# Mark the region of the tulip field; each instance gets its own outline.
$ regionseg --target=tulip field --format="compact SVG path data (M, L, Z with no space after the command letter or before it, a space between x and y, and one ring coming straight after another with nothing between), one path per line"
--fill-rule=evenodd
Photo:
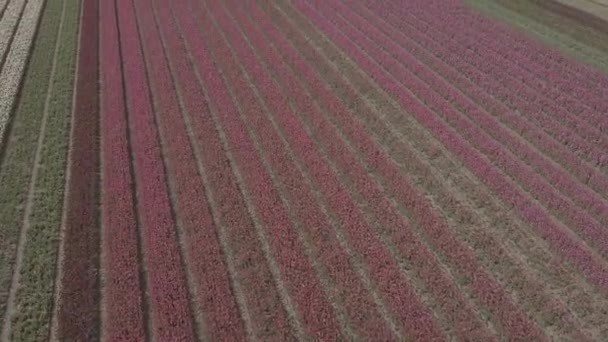
M608 18L608 1L591 0L0 0L0 341L466 341L605 341L608 334Z

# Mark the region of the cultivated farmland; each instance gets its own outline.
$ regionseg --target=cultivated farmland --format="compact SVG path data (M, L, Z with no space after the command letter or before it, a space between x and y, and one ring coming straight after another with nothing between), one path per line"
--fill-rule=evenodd
M608 24L598 8L608 8L601 0L272 0L0 0L0 341L184 341L299 340L440 341L444 340L603 341L608 335Z

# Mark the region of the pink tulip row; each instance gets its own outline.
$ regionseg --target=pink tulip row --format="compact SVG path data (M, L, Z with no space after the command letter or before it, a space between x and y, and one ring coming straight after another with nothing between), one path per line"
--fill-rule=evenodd
M518 65L518 60L508 59L490 47L483 46L473 32L457 41L451 38L443 31L436 28L444 25L438 23L434 26L430 26L408 13L406 22L392 11L377 9L392 17L392 23L404 30L422 30L423 34L414 33L424 38L420 42L424 44L438 44L440 49L429 47L435 54L441 53L446 61L465 69L468 74L475 73L479 75L469 77L475 82L487 89L489 93L501 99L512 109L524 112L527 118L533 120L539 129L544 130L575 153L582 154L587 160L595 165L603 166L608 161L608 157L604 151L608 148L608 138L595 126L599 123L589 122L589 118L583 118L575 114L588 109L569 106L556 100L566 94L552 87ZM489 40L486 45L506 45L498 39ZM459 26L458 31L468 31L468 26ZM480 80L479 76L485 77L489 80ZM455 30L452 24L449 30ZM460 58L467 55L466 59Z
M221 108L214 103L206 103L204 86L207 82L201 83L196 75L214 67L213 62L207 55L193 63L188 58L189 53L194 54L204 48L203 40L198 33L199 28L187 6L173 6L163 1L154 1L158 14L158 26L165 45L165 51L172 67L175 81L183 107L181 110L188 119L192 137L199 158L206 187L214 207L213 213L218 223L217 232L224 245L224 258L232 265L231 276L233 280L233 295L240 301L239 310L246 326L262 339L273 335L287 340L292 332L289 326L287 312L282 306L273 274L252 220L246 203L233 170L220 134L216 129L210 105ZM221 333L223 326L218 322L212 324L216 330L210 331L210 335ZM192 39L192 34L197 34L197 39ZM198 260L192 259L193 267ZM204 305L200 310L207 310Z
M344 230L348 225L341 216L337 218L339 228L331 227L331 223L327 221L328 215L321 212L320 201L327 204L330 209L344 211L341 198L348 198L338 180L327 168L326 164L314 149L313 143L302 129L297 121L290 121L289 125L298 131L298 136L291 135L286 129L276 128L269 119L255 113L262 113L266 110L258 104L251 91L241 95L239 102L248 116L247 120L252 123L264 150L273 151L267 155L277 174L281 176L285 188L292 193L291 197L298 218L302 223L303 228L310 230L308 236L321 264L326 267L328 276L333 278L339 288L338 293L342 293L342 303L345 313L357 334L372 339L396 339L387 323L380 314L368 290L363 285L349 258L349 253L360 253L360 248L340 247L335 228L347 237L346 245L352 240L351 235L362 229L370 241L360 241L378 250L380 243L369 231L369 227L349 219L349 223L354 224L351 229ZM240 32L248 32L251 44L258 46L257 40L263 37L242 13L233 13L232 18L221 9L216 11L219 21L225 24L225 32L233 47L254 80L259 92L263 94L273 94L280 92L255 56L253 50L240 48L248 44ZM265 108L272 108L275 112L274 117L288 113L293 116L292 110L281 96L269 95ZM302 164L320 166L311 168L309 172L308 183L301 178L306 175L297 170L296 164L305 169ZM281 140L300 139L298 143L306 149L292 149ZM234 85L242 84L237 89L247 88L246 83L238 74L232 78ZM314 198L307 183L317 188L325 200L319 200ZM239 62L235 60L226 70L239 69ZM369 276L377 276L377 267L368 271ZM297 163L290 155L289 151L296 154ZM357 211L351 201L348 209ZM381 252L382 261L390 258ZM297 83L289 83L288 87L298 87ZM251 14L257 8L252 8L247 11ZM239 31L236 23L243 25ZM280 116L275 122L283 122ZM302 157L300 153L305 153L307 157ZM400 273L394 267L393 272ZM268 60L273 67L274 62ZM374 313L368 315L363 312ZM230 57L225 60L234 60Z
M549 191L545 201L560 206L569 206L567 199L572 199L584 209L589 209L601 223L607 224L608 206L603 198L583 185L573 180L571 176L561 168L557 167L523 141L510 132L488 113L481 109L468 97L464 96L460 90L454 87L439 75L447 72L444 65L435 70L428 68L404 49L394 43L372 26L369 34L375 36L380 43L385 45L384 49L415 74L417 78L407 83L425 81L426 85L430 85L446 99L485 131L478 128L466 121L466 119L462 120L468 129L472 129L477 146L483 147L482 142L490 141L490 139L482 139L483 134L489 135L510 149L512 153L530 163L531 167L515 159L518 169L511 168L504 168L505 172L512 171L514 178L521 174L516 170L526 170L535 171L542 175L558 189L562 190L566 198L561 197L556 191ZM587 213L576 208L571 208L573 220L585 222ZM449 107L442 108L434 107L438 111L456 118L458 114ZM401 67L397 64L393 64L390 71L398 75ZM599 224L589 220L586 225L599 227ZM537 182L544 184L545 180L535 174ZM434 94L429 92L426 100L436 98ZM358 27L364 27L367 22L359 20ZM364 37L363 33L353 31L359 38ZM357 22L358 17L353 15L350 22ZM527 178L519 180L525 184ZM602 234L602 229L597 228L598 233ZM429 106L433 107L432 101ZM545 185L550 188L550 184Z
M565 57L562 53L549 49L535 41L500 24L490 20L469 9L459 8L459 19L456 23L462 30L449 29L450 35L463 42L475 35L477 44L468 45L473 49L480 45L484 45L505 58L506 63L501 59L495 61L501 63L516 64L526 72L537 77L529 85L537 85L544 91L550 91L554 100L563 105L569 110L578 115L584 120L594 123L604 132L608 129L608 122L604 114L608 111L608 106L603 100L607 95L608 78L601 72ZM431 29L438 27L446 28L446 20L441 20L441 13L445 13L445 5L436 3L427 8L433 10L422 12L415 9L407 13L413 13L418 17L428 22L427 27ZM395 12L406 14L397 4L393 3ZM431 5L425 1L424 6Z
M330 208L338 215L340 220L345 227L350 227L345 233L349 242L355 250L365 248L361 253L374 279L382 279L378 262L388 265L393 264L392 258L375 236L377 234L361 215L364 215L334 175L335 171L319 153L309 135L311 128L322 131L313 135L327 147L325 152L338 166L342 174L352 178L357 192L369 202L373 217L384 227L395 227L392 232L385 231L382 235L390 235L393 241L404 243L397 246L403 254L414 266L418 274L442 303L447 311L460 305L462 315L457 325L460 329L474 335L476 328L483 337L483 330L470 311L463 309L467 305L442 273L436 273L438 266L429 260L435 260L430 251L415 241L420 241L412 232L408 222L392 208L388 200L354 157L341 142L335 132L322 130L331 126L312 105L310 97L305 96L306 92L275 50L269 47L260 34L255 34L255 28L248 26L242 31L251 33L250 39L268 68L272 69L277 78L288 91L278 98L283 108L287 97L293 98L302 113L313 117L313 122L304 122L289 108L279 113L289 113L289 120L282 115L277 118L293 148L306 165L315 165L310 170L311 175L319 185L328 200ZM380 280L378 285L399 322L407 327L413 323L412 332L421 336L428 336L429 332L420 331L424 326L418 325L412 311L406 309L406 305L411 306L417 299L410 299L404 303L407 293L400 297ZM267 93L279 91L271 82L268 75L256 63L249 70L260 70L256 73L261 88L268 83L271 89ZM276 30L265 17L261 17L257 8L252 8L258 22L263 23L265 30ZM398 277L400 270L383 267L394 276L395 281L400 281L402 287L409 286ZM248 64L255 63L248 60L253 57L251 52L243 52L242 60ZM240 23L251 25L243 17ZM342 146L338 151L333 149Z
M230 269L226 262L220 239L216 233L218 227L214 221L205 192L205 185L198 169L195 149L192 147L184 117L183 109L180 105L178 98L181 94L183 102L191 103L190 97L184 94L184 87L172 82L174 78L178 81L183 81L185 72L191 77L192 69L188 62L182 60L176 63L172 52L170 57L175 63L169 63L160 33L159 24L154 12L158 6L163 13L162 18L167 19L168 9L164 3L153 2L149 0L140 0L137 4L138 19L145 56L148 66L149 79L156 115L166 151L165 156L167 168L173 188L175 209L182 232L182 239L186 255L185 268L190 272L192 299L198 309L205 311L204 322L206 336L215 340L244 339L246 335L245 327L241 319L237 301L231 288ZM163 22L162 28L168 31L169 25ZM198 87L194 86L188 90L193 93ZM179 50L179 41L169 43L176 44ZM176 87L181 88L178 95ZM205 108L204 102L199 108ZM207 148L212 144L206 144Z
M302 241L278 190L274 185L271 175L266 168L257 150L255 142L249 134L247 124L239 117L249 112L241 113L233 96L242 95L244 85L234 85L235 91L231 86L235 81L237 69L226 67L231 58L229 49L206 8L201 7L200 3L196 2L192 9L202 25L197 28L197 22L185 18L185 12L182 16L185 38L190 43L192 55L199 65L202 82L206 84L212 106L217 108L216 118L218 127L223 131L230 150L234 155L235 165L242 174L243 187L250 198L261 226L260 233L268 242L268 262L276 265L277 276L284 290L284 303L297 313L296 334L324 339L333 339L339 336L340 330L333 307L324 293L320 280L315 274L315 270L303 246ZM218 16L217 10L218 4L207 4L212 8L214 16ZM270 132L259 132L267 136ZM251 113L258 116L264 113Z
M584 334L572 328L567 309L564 304L554 300L548 300L543 284L531 278L519 267L505 259L506 250L499 237L494 235L492 229L508 230L503 233L509 235L509 230L521 229L511 223L497 227L485 227L475 218L475 214L461 202L453 197L449 189L446 189L436 177L430 176L432 172L429 168L411 148L395 137L390 130L386 130L386 125L392 125L394 121L385 123L377 118L372 109L358 98L357 94L350 84L344 82L345 75L341 72L327 66L329 59L339 58L338 56L326 57L320 56L315 47L311 45L310 40L320 39L310 34L310 28L305 35L294 31L302 29L297 23L291 24L284 19L280 13L275 12L271 13L275 20L281 20L278 24L278 31L271 26L265 27L264 31L272 33L270 39L276 44L285 38L275 34L279 31L285 32L288 36L320 74L322 78L326 80L334 93L338 93L352 103L357 103L359 115L365 117L368 127L376 132L381 140L386 137L393 157L401 161L417 178L417 184L422 183L432 188L440 198L440 202L448 206L448 212L454 212L458 217L459 222L471 222L462 226L461 231L466 231L466 239L468 243L474 245L477 251L487 257L489 261L501 266L501 279L508 279L507 286L525 290L518 294L519 300L528 303L543 303L536 308L546 313L550 312L560 318L560 326L564 328L577 339L581 339ZM290 49L289 45L279 44L277 49L285 54L288 61L298 60L297 54L287 53ZM310 96L324 98L328 91L322 87L316 87L317 91ZM431 156L433 147L427 145L428 141L418 141L419 137L413 137L415 146L422 144L424 149L431 148ZM315 74L304 67L296 73L303 75ZM552 271L557 271L554 265L548 265ZM517 232L510 237L520 236L521 232ZM316 82L308 78L307 84ZM478 192L474 190L475 196L479 196ZM338 125L342 128L349 125ZM359 137L355 137L355 141L359 141ZM368 93L367 89L361 92ZM286 15L293 16L290 12Z
M581 161L578 155L583 152L588 156L596 156L591 158L595 165L603 160L605 153L589 141L584 140L579 136L575 135L568 127L560 124L550 116L542 113L542 108L533 102L529 102L517 97L517 93L506 87L494 79L491 74L484 74L476 67L484 64L491 65L495 59L472 56L461 49L458 54L445 50L445 46L460 47L449 40L433 41L429 37L431 29L425 30L427 34L423 34L391 12L387 12L384 19L391 22L392 27L378 18L375 20L378 25L382 25L383 29L410 51L414 53L422 60L454 84L463 92L497 116L507 125L531 142L544 153L551 157L556 162L560 163L575 176L603 196L607 196L608 190L608 181L601 171ZM493 97L487 90L491 90L495 96L499 96L508 103L512 100L518 103L521 108L527 108L526 117L516 113L505 104ZM537 127L528 121L532 117L536 117ZM553 137L549 136L543 129L553 132ZM368 18L372 14L368 11L363 10ZM460 55L468 55L467 59L461 59ZM433 54L440 60L430 57L429 53ZM477 61L477 66L472 65L470 61ZM412 39L407 39L403 34L407 34ZM442 60L448 65L442 66ZM458 71L463 74L458 76Z
M409 110L422 123L429 129L475 173L491 188L508 203L514 207L522 217L533 224L541 235L550 241L556 249L568 256L577 266L581 268L588 278L599 286L606 286L606 271L601 263L583 246L558 224L539 206L532 200L483 156L478 152L451 127L441 120L437 115L418 99L400 82L379 65L331 24L329 20L325 21L306 4L302 4L299 8L310 16L317 25L334 39L359 65L405 108ZM419 90L424 90L426 94L437 100L441 110L448 113L453 112L426 88L422 84ZM480 141L484 144L489 144L490 150L500 151L499 147L494 144ZM407 86L418 83L413 79L408 79ZM405 72L397 70L399 77L408 76ZM494 153L497 157L502 155Z
M369 138L367 131L353 122L351 117L339 103L336 98L329 99L325 96L324 100L328 102L328 111L342 117L337 125L346 130L350 130L349 134L353 141L361 142L355 147L366 152L369 167L373 168L377 165L384 166L378 170L389 183L385 188L400 189L394 195L399 201L407 206L416 206L414 212L421 211L428 216L419 215L415 219L422 225L436 230L431 236L433 243L440 253L446 253L449 259L467 267L460 266L460 270L467 277L479 279L484 279L484 284L474 283L471 287L485 299L483 293L489 290L488 286L497 285L489 276L479 269L477 264L470 259L472 257L461 244L455 243L446 245L446 241L453 240L446 225L438 222L442 221L432 211L421 194L412 188L410 183L395 167L384 153L373 148L374 144ZM373 185L362 179L355 178L354 185L372 203L378 202L380 206L376 209L376 219L380 220L387 227L393 226L400 221L395 214L391 215L390 206L385 202L386 198L379 196L379 189L374 189ZM325 143L329 151L333 151L332 158L350 173L361 172L361 178L365 174L364 169L356 167L356 159L347 159L345 147L340 148L339 137L325 137ZM319 85L320 80L312 78L313 72L299 61L301 69L297 73L306 78L307 83L314 87ZM507 296L501 298L499 294L494 300L502 301L504 305L502 314L517 316L517 309L510 303ZM401 223L393 232L395 239L401 243L414 237L405 235L406 224ZM330 126L327 122L317 122L312 125L323 132ZM317 90L318 94L326 94L331 97L330 93L328 88ZM288 60L298 61L297 55L290 55ZM405 195L413 193L418 193L418 197L409 197ZM281 45L280 49L283 53L289 49ZM435 283L436 290L441 288L439 283ZM426 217L433 221L424 222ZM302 107L307 108L303 100ZM407 252L407 245L402 246ZM432 279L428 274L422 273L426 276ZM297 96L297 91L291 96ZM415 260L416 256L409 256ZM269 63L273 66L278 63ZM285 74L283 71L276 74ZM325 135L321 134L319 140ZM279 41L273 37L273 41ZM423 253L419 249L417 253ZM427 277L426 281L431 281Z

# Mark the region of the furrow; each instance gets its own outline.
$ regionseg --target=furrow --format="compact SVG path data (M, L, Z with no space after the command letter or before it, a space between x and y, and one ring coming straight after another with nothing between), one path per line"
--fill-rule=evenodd
M28 62L32 44L39 25L39 18L46 1L40 0L36 1L28 1L22 12L8 51L5 56L5 61L0 72L0 144L5 144L6 140L5 134L7 129L10 125L11 115L18 97L18 94L25 69ZM0 145L0 151L4 148Z
M138 6L140 25L149 29L143 30L142 40L148 64L148 70L155 107L165 151L164 155L168 166L173 199L179 220L181 243L186 252L187 265L190 276L190 287L193 292L194 307L201 335L214 340L224 340L229 338L244 339L246 335L244 323L240 316L240 312L231 287L231 275L226 265L224 253L215 231L216 229L206 196L203 182L198 173L196 162L185 123L181 114L182 108L178 100L178 95L171 86L174 82L159 32L151 1L139 1ZM205 245L204 251L196 247Z
M40 22L43 29L49 30L39 37L39 47L35 49L33 57L29 62L29 70L23 88L22 95L16 104L13 127L7 136L3 162L0 168L0 187L2 191L0 206L0 289L0 314L3 319L3 324L10 324L7 309L9 302L9 293L15 290L11 290L12 282L20 271L17 269L19 244L25 242L21 237L23 222L29 187L31 183L32 169L36 158L37 144L42 128L41 122L44 115L46 92L40 95L40 88L48 89L51 75L52 63L48 63L46 52L55 48L61 15L61 2L45 11L44 22ZM3 329L3 332L10 332Z
M140 339L146 336L145 307L145 274L140 263L138 235L137 209L133 191L133 171L131 166L123 74L121 60L120 41L115 1L102 1L100 5L100 93L101 197L101 244L102 254L100 271L102 275L101 292L101 339L110 341L120 339Z
M65 221L63 229L62 249L60 253L59 279L55 317L56 325L52 332L52 338L60 341L71 340L90 340L99 335L99 252L100 248L99 213L99 146L98 142L99 132L98 60L99 42L99 13L97 0L83 0L79 43L78 74L76 80L74 106L70 147L68 178L65 208Z
M542 162L542 156L520 141L487 113L482 111L461 93L432 71L426 70L423 65L402 51L386 51L367 44L368 53L377 52L376 59L386 68L396 75L403 76L402 83L413 84L424 81L422 76L441 90L444 101L431 91L429 83L420 83L416 87L427 91L418 90L416 95L437 112L441 112L470 140L475 142L486 155L497 154L496 162L513 178L531 189L530 193L576 231L579 226L585 227L580 234L590 240L595 239L603 241L601 223L589 218L587 213L573 206L570 201L573 197L584 208L592 206L592 212L601 218L603 223L608 213L608 207L601 198L575 183L570 177L548 161ZM356 31L351 36L364 44L372 41L362 39L363 35ZM514 156L522 156L535 165L536 171ZM458 102L457 107L448 107L448 98ZM415 76L403 75L406 60L408 69ZM563 197L558 194L555 187L567 192L568 197ZM495 136L502 141L503 146L498 145L498 141L491 141L490 136ZM396 59L387 59L388 55L399 56L400 64ZM347 23L344 19L338 16L338 22ZM543 180L540 175L547 174L548 180ZM511 154L505 150L511 147ZM517 178L519 174L528 176ZM564 210L564 216L558 215ZM479 126L486 127L484 131ZM600 253L604 253L600 247ZM505 157L501 155L506 152Z
M129 142L132 155L133 168L140 238L146 277L145 281L148 301L150 335L155 339L164 340L191 340L196 339L187 287L187 280L182 267L183 263L177 239L176 224L171 206L166 182L166 178L148 86L146 82L145 65L142 56L133 6L127 2L121 1L117 3L117 12L122 62L123 68Z
M250 210L250 205L243 196L237 176L233 169L234 161L230 152L226 150L225 139L215 122L216 102L209 103L205 93L205 83L200 78L200 69L212 60L194 60L190 51L196 47L185 40L183 31L179 21L175 12L168 4L160 2L158 6L165 5L158 9L159 20L158 24L165 43L165 48L176 82L186 124L195 153L199 157L198 168L206 188L212 213L217 225L219 238L226 255L226 261L234 274L233 285L236 292L240 311L246 325L247 335L254 339L265 339L294 340L294 332L289 326L287 313L281 302L280 296L271 266L266 258L264 242L260 240ZM196 25L190 22L191 31L196 33Z
M435 133L437 137L457 155L481 178L496 191L512 206L517 209L522 217L533 223L542 235L551 240L557 249L563 252L584 271L588 278L598 286L603 287L605 283L604 277L606 272L603 265L593 254L586 250L570 235L559 226L534 202L518 191L518 187L504 176L481 155L472 151L470 144L457 135L455 131L444 123L437 115L424 105L413 95L405 88L390 74L350 43L335 32L327 23L317 19L317 23L333 35L337 43L347 47L346 49L359 64L363 68L381 85L383 89L396 98L403 107L410 108L418 120ZM301 7L310 13L311 8Z
M503 283L506 282L511 292L515 291L521 303L528 305L527 309L538 313L544 322L551 323L555 316L561 317L568 313L563 305L549 299L537 282L527 276L521 280L522 269L520 263L514 264L505 259L505 250L485 231L494 229L506 239L513 239L518 245L525 244L522 248L509 253L512 258L517 259L521 253L535 252L531 260L544 260L548 265L546 248L539 250L538 242L530 242L531 235L521 231L521 227L511 227L509 213L495 204L488 208L488 203L496 202L483 190L482 185L473 183L468 179L458 175L462 171L455 171L458 167L452 162L445 163L445 155L441 147L412 123L404 123L411 119L399 112L398 104L390 105L390 99L370 86L369 80L356 74L360 73L345 63L346 59L333 49L327 50L328 58L338 63L341 70L336 70L332 67L323 67L323 60L316 54L314 46L303 49L304 55L330 83L331 89L340 95L345 103L350 102L351 110L363 117L369 127L375 130L377 139L384 145L395 160L399 162L402 170L413 175L417 183L424 187L456 226L460 235L477 250L484 249L480 258L495 274L497 268L506 273L498 273ZM470 209L482 208L490 218L478 218L474 212L461 205L462 196L454 196L459 193L467 194L473 192L473 203L466 203ZM307 46L310 41L318 42L324 39L317 36L306 38L302 37L296 38L285 24L280 29L293 39L296 46ZM435 173L420 158L430 160L443 175L444 181L452 184L448 187L440 185L439 181L427 176ZM547 267L542 267L539 274L551 274L558 278L563 277L564 269L557 270L553 262ZM364 100L358 97L347 80L340 80L344 75L351 77ZM579 313L586 315L585 306L596 301L579 299L587 304L581 305ZM410 142L419 142L413 146L420 152L411 152ZM595 316L602 315L598 305ZM305 23L298 22L297 27L306 27ZM559 326L567 327L570 322L566 321ZM563 280L559 280L559 289L563 288ZM502 230L511 228L507 235ZM581 297L576 291L571 296ZM578 274L573 274L574 279L578 279ZM314 95L321 97L322 91ZM492 260L486 260L488 253ZM280 51L287 51L284 46ZM287 57L289 61L295 58ZM407 133L407 137L400 132ZM292 18L297 16L290 14Z
M363 269L358 260L349 260L353 255L352 249L343 238L344 233L333 212L327 208L327 204L320 193L320 186L313 183L299 160L289 148L281 147L288 143L280 131L273 132L276 124L269 128L265 118L255 114L269 112L270 105L262 102L263 89L255 88L252 91L241 91L241 106L248 109L244 112L248 117L242 122L249 122L253 126L262 150L269 151L266 155L275 170L274 174L281 176L283 192L288 192L289 203L299 224L300 230L304 229L304 239L309 249L313 247L315 268L321 268L321 278L325 283L329 277L333 285L322 284L329 297L339 301L340 310L338 314L344 317L359 338L396 339L391 331L392 319L387 317L382 303L378 309L373 301L377 294L374 290L369 288L370 279L368 273ZM250 87L256 87L250 77L239 72L230 75L234 83L243 83L242 77L248 80ZM226 60L233 60L234 48L230 47L230 54ZM228 31L227 41L233 42ZM230 65L225 69L234 70ZM384 318L391 322L383 322ZM214 10L215 14L221 10ZM363 279L359 280L360 275Z

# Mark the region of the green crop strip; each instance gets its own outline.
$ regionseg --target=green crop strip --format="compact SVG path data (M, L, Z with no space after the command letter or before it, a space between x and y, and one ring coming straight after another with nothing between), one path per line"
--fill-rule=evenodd
M555 30L542 24L535 18L531 19L503 6L499 5L496 0L468 0L472 7L491 16L508 23L523 31L531 34L545 43L549 44L574 57L608 72L608 54L592 46L586 44L561 32Z
M52 63L49 57L49 51L54 52L63 4L62 1L49 1L44 11L38 34L21 91L21 95L12 119L12 128L8 135L7 143L3 163L0 167L0 220L0 290L0 315L4 317L18 242L32 168L36 150L37 141L40 130L46 95L46 91L51 73Z
M69 132L72 104L72 97L79 16L80 0L66 0L65 16L59 44L55 70L52 81L47 121L38 173L35 185L33 204L30 220L30 227L27 234L19 288L16 299L15 307L18 308L13 319L12 341L48 340L48 336L54 290L54 284L64 191L67 152L69 143Z

